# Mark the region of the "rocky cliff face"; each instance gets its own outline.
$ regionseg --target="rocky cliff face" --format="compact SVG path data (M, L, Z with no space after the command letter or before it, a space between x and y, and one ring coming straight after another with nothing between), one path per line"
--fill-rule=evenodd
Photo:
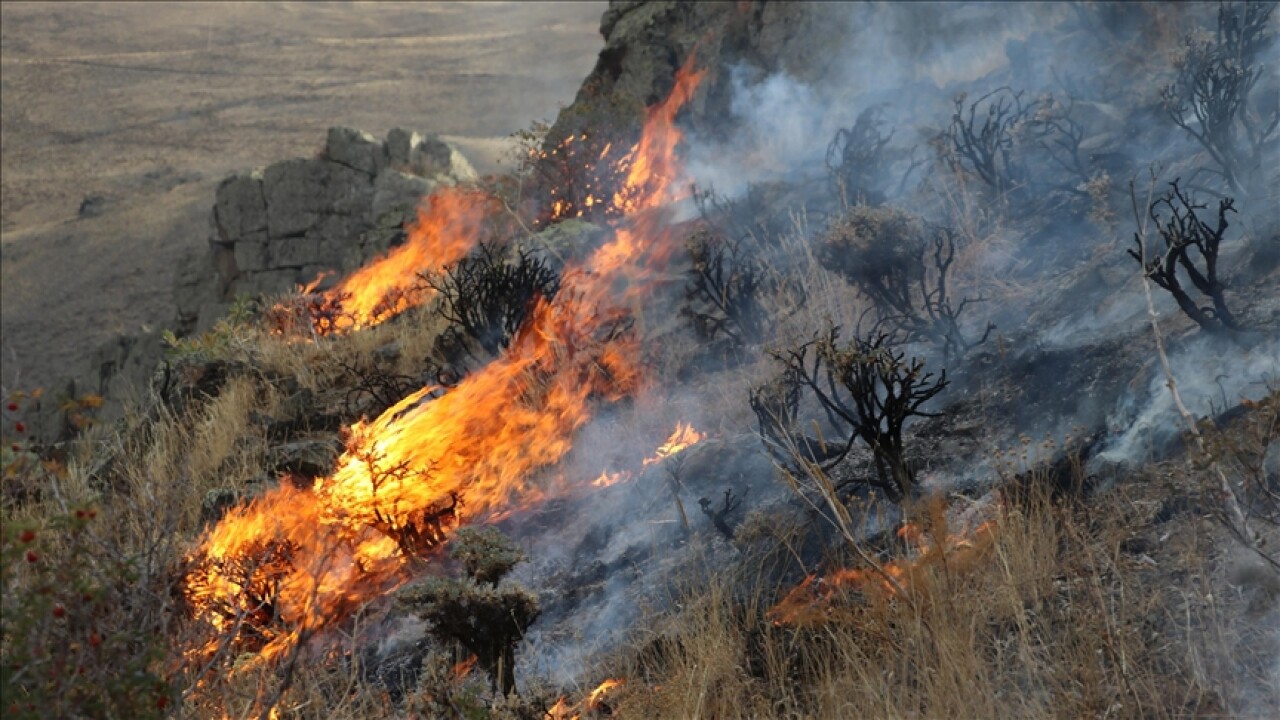
M401 241L405 224L413 220L418 202L438 186L478 180L475 170L458 151L441 140L394 128L383 142L351 128L330 128L324 149L318 157L293 159L225 179L218 187L210 219L209 249L178 272L175 290L177 312L175 332L181 335L205 330L213 324L237 297L279 294L316 279L322 272L348 272Z

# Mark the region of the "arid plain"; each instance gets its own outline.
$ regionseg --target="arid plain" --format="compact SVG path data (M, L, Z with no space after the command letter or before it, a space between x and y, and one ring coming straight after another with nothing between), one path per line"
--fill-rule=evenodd
M199 252L206 241L215 185L227 174L318 151L330 126L347 125L381 136L395 126L441 135L461 148L482 172L499 170L509 134L539 119L552 120L561 104L569 103L603 43L597 29L605 3L5 3L0 8L0 343L5 387L45 385L74 372L95 347L115 334L165 324L173 317L171 292L174 268L185 254Z

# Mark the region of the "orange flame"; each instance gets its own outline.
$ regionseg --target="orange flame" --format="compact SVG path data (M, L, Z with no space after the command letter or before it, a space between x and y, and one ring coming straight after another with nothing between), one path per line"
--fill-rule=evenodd
M777 625L810 626L828 621L836 594L847 590L864 589L872 582L882 591L894 595L916 586L927 568L938 566L961 569L969 567L989 549L994 540L995 522L988 520L980 525L970 534L946 534L942 543L931 543L916 524L908 523L898 530L898 537L917 544L918 556L889 562L877 568L842 568L824 577L809 575L766 613L765 617Z
M694 429L691 425L686 423L678 424L675 430L665 443L658 448L654 456L645 459L643 463L646 466L656 463L683 451L689 447L705 439L705 435Z
M455 663L452 668L452 675L456 680L460 680L469 675L478 660L478 656L472 654L466 659Z
M599 711L607 708L603 703L604 696L615 688L623 685L625 681L621 679L607 679L590 692L581 702L573 705L568 704L566 697L561 696L552 708L548 709L545 715L546 720L580 720L582 712Z
M503 355L448 390L430 385L408 396L375 419L353 425L335 471L304 489L287 482L223 517L189 556L183 593L196 620L207 625L212 639L188 652L195 659L210 659L225 641L251 645L259 662L275 660L407 580L410 566L440 546L463 518L494 520L543 500L551 491L535 473L560 461L571 448L575 432L591 418L593 400L615 401L635 392L643 383L636 337L624 331L629 315L625 305L652 284L658 267L677 249L658 204L674 196L669 189L679 170L674 152L681 134L669 124L702 75L686 65L677 77L677 91L649 115L628 183L629 197L643 212L580 266L567 269L554 301L539 300ZM387 304L419 269L460 259L477 241L492 200L475 191L449 190L432 195L407 244L350 277L334 290L353 317L353 329L374 324L405 308L400 301ZM685 426L664 447L670 455L688 445L694 431Z

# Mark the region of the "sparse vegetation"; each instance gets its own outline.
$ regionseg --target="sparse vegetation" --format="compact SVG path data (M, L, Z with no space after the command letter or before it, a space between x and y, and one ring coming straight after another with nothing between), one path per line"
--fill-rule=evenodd
M1225 285L1219 276L1218 265L1221 243L1229 226L1227 214L1235 212L1234 199L1226 198L1218 202L1216 222L1211 225L1196 213L1207 209L1206 205L1198 204L1179 187L1179 181L1175 180L1166 194L1153 201L1148 208L1148 215L1164 244L1163 254L1159 254L1145 243L1141 231L1134 235L1136 248L1127 252L1142 265L1147 277L1172 295L1184 313L1209 333L1239 330L1240 326L1228 308L1225 299ZM1192 287L1211 302L1211 306L1202 306L1193 298L1179 275L1189 277Z
M956 256L955 234L949 228L928 226L921 220L893 207L874 208L857 206L850 209L833 224L824 238L821 253L823 260L872 301L881 325L890 329L906 342L927 342L939 350L948 363L960 361L967 352L986 341L994 327L988 324L982 335L974 340L967 339L960 326L961 318L967 307L982 298L953 299L948 277Z
M907 461L903 439L903 425L909 418L931 416L920 407L947 387L945 370L936 378L917 357L907 360L904 351L895 349L892 335L880 331L857 337L841 346L836 328L800 347L773 353L785 369L775 382L752 391L750 399L766 447L777 460L793 467L795 459L812 458L827 469L845 458L859 439L872 450L876 476L865 482L883 490L889 499L899 503L914 490L913 473ZM819 439L816 444L798 429L798 402L804 393L810 393L839 435L827 440Z

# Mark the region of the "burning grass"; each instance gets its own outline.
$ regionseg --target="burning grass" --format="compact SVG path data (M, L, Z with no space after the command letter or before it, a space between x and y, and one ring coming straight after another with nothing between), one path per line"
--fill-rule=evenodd
M616 705L619 717L791 717L980 718L1265 716L1276 708L1266 644L1254 645L1266 632L1240 612L1246 601L1225 589L1222 558L1212 554L1218 529L1194 523L1171 524L1159 518L1162 494L1148 477L1124 485L1090 503L1058 504L1041 497L1003 507L993 519L967 535L927 540L878 567L835 571L820 585L812 576L766 613L776 588L757 584L752 592L726 582L723 571L692 584L680 613L643 634L621 664L629 683ZM1214 679L1223 664L1241 663L1230 681Z

